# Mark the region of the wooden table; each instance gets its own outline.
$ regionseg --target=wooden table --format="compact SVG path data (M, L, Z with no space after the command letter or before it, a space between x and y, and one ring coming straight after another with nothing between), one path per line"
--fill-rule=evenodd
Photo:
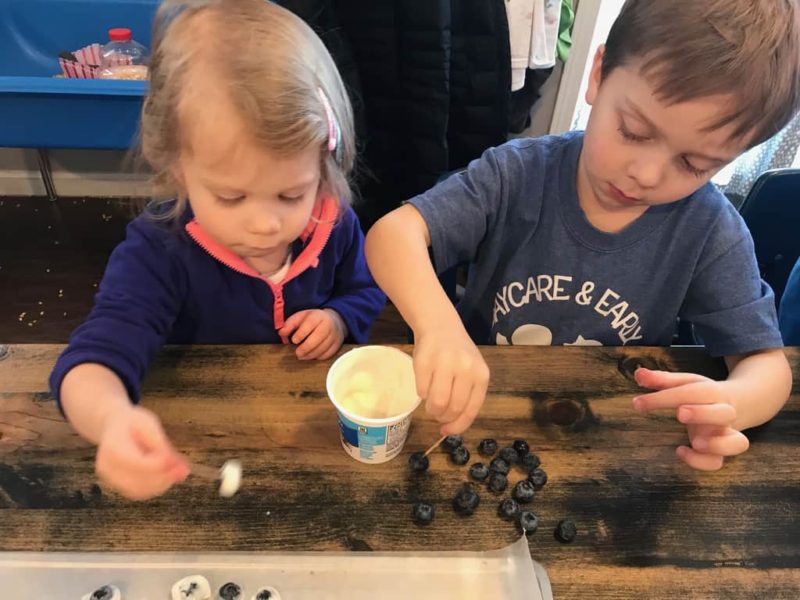
M365 466L346 456L340 445L334 410L326 398L324 382L328 362L299 363L286 348L260 346L170 348L163 352L146 382L144 403L158 413L175 444L195 460L217 465L229 457L241 457L246 468L243 490L231 500L220 499L209 483L193 478L156 500L135 504L96 486L93 472L94 452L61 421L47 390L47 377L61 346L11 345L0 368L0 550L148 551L169 550L485 550L503 547L518 538L514 527L496 517L498 498L482 490L480 509L470 518L458 518L450 508L450 500L468 471L449 464L444 453L433 453L429 474L421 477L409 474L404 456L381 466ZM465 438L473 453L480 438L493 437L504 444L523 437L540 456L551 480L533 503L543 525L530 539L531 554L548 568L556 598L800 598L800 385L777 419L750 434L752 449L713 474L693 472L675 459L674 449L686 436L672 415L642 416L633 412L630 401L637 389L630 376L637 364L723 377L724 366L696 349L488 347L483 350L494 377L484 411ZM405 450L421 450L437 438L437 426L418 412ZM409 520L412 501L430 499L439 508L435 522L421 529ZM554 524L565 516L576 520L580 533L572 545L562 545L553 539ZM800 349L788 349L796 380L800 374Z

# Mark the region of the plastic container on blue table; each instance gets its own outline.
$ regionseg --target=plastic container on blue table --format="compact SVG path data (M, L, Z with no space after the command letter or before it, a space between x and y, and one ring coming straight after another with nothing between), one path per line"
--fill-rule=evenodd
M0 0L0 147L127 149L135 141L142 102L147 88L146 82L134 81L54 78L61 73L58 61L58 52L75 50L94 42L105 43L108 39L108 30L117 27L131 28L136 40L149 47L152 23L159 0Z

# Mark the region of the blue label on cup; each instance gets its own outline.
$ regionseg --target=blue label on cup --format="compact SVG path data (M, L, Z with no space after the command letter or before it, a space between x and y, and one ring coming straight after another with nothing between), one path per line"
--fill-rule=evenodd
M368 460L373 458L376 451L382 452L385 450L387 438L387 426L378 426L374 427L356 424L340 413L338 413L340 429L343 440L348 444L358 449L360 455L362 459Z

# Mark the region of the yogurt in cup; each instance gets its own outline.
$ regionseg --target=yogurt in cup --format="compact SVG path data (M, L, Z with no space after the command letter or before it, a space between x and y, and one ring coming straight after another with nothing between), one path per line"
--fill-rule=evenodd
M400 453L407 437L413 412L421 402L417 392L411 356L396 348L375 345L358 347L340 356L329 369L326 381L327 394L337 410L342 444L346 452L352 457L364 463L377 464L389 461Z

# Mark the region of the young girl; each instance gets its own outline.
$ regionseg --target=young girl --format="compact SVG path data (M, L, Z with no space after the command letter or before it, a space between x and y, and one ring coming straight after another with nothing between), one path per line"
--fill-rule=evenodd
M328 359L347 341L363 343L385 300L368 271L363 254L363 237L355 214L343 201L351 194L346 180L354 159L352 114L346 92L330 55L314 32L292 13L264 0L167 0L157 14L148 95L142 112L142 153L155 172L157 184L175 200L157 204L129 225L126 240L113 251L89 319L75 331L51 376L51 387L60 407L80 435L98 445L96 469L99 476L124 495L137 500L157 496L190 473L188 461L171 446L155 414L137 405L143 374L162 344L293 343L299 359Z

